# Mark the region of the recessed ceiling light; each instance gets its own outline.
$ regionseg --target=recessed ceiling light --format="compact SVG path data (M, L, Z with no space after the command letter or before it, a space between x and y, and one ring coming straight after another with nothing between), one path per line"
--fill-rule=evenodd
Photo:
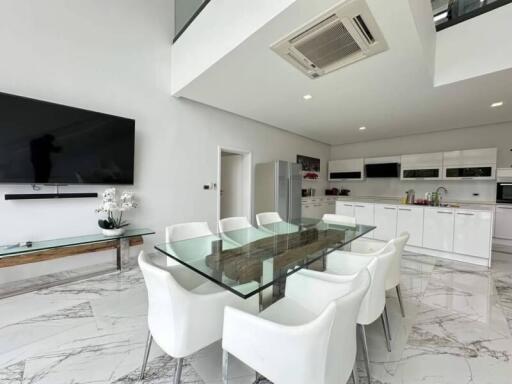
M494 108L502 106L505 103L502 101L497 101L499 102L495 102L491 104L491 107Z
M367 129L366 128L365 126L364 126L362 126L358 129L362 131Z
M308 94L307 94L303 96L304 100L308 100L312 99L312 95Z

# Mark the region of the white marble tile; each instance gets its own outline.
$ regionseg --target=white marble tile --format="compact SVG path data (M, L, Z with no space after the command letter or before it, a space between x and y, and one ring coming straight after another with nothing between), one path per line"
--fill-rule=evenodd
M367 328L373 384L446 384L450 383L491 384L511 383L512 350L510 332L512 325L512 267L494 268L490 271L483 268L409 253L403 258L401 284L407 318L401 318L396 292L392 290L386 293L392 336L392 353L387 353L381 324L378 320ZM147 332L147 297L141 272L136 268L122 273L114 273L6 299L0 301L0 384L50 383L54 384L103 383L138 383ZM221 343L215 343L187 359L183 372L183 382L198 384L221 384ZM172 383L176 361L165 354L153 343L144 383ZM230 384L246 384L254 382L254 371L232 357L230 361ZM366 383L364 366L359 355L358 368L362 384Z

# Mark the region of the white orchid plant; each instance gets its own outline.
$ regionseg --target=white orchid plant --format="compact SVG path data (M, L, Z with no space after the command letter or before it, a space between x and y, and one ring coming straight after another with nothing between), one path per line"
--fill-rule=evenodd
M123 220L123 214L124 212L137 207L137 204L134 197L134 193L131 191L123 191L119 197L116 188L109 188L104 191L102 197L102 202L100 206L96 211L97 212L107 214L107 218L98 220L99 228L106 229L119 229L130 224Z

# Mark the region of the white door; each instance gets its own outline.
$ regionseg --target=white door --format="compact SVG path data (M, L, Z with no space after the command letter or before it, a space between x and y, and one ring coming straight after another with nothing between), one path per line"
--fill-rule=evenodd
M331 214L335 214L336 212L336 201L334 197L332 198L328 198L327 201L327 208L326 213Z
M492 213L488 211L457 210L455 213L454 234L454 252L479 257L486 258L490 257L492 221Z
M454 221L454 209L438 208L426 208L424 214L423 247L448 252L453 252Z
M354 212L357 224L360 224L374 226L374 204L364 203L360 203L356 202L354 205ZM370 238L374 238L373 232L375 231L370 231L372 232L367 233L364 237Z
M354 206L354 204L350 202L337 201L336 204L336 214L339 215L347 216L351 217L355 217Z
M422 247L423 243L423 232L424 208L420 207L412 207L398 206L397 225L397 229L396 233L399 235L404 232L408 232L410 236L408 243L408 245Z
M379 240L388 241L396 237L397 213L397 206L389 205L375 204L375 216L374 224L377 228L373 231L374 233L374 238Z
M243 160L241 155L232 153L223 152L221 160L221 178L220 217L221 219L228 217L244 216L243 207Z
M302 216L308 218L314 218L313 213L313 208L311 203L309 202L302 205Z
M510 206L496 206L495 228L494 237L502 239L507 239L512 240L512 205Z

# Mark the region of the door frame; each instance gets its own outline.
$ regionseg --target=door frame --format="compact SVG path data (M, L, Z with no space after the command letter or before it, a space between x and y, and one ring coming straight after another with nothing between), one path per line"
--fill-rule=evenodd
M217 230L218 230L221 212L221 193L222 185L221 174L222 152L234 153L242 156L242 170L243 186L247 186L247 188L243 188L243 213L252 224L253 220L253 173L252 152L244 149L222 146L218 146L217 173Z

